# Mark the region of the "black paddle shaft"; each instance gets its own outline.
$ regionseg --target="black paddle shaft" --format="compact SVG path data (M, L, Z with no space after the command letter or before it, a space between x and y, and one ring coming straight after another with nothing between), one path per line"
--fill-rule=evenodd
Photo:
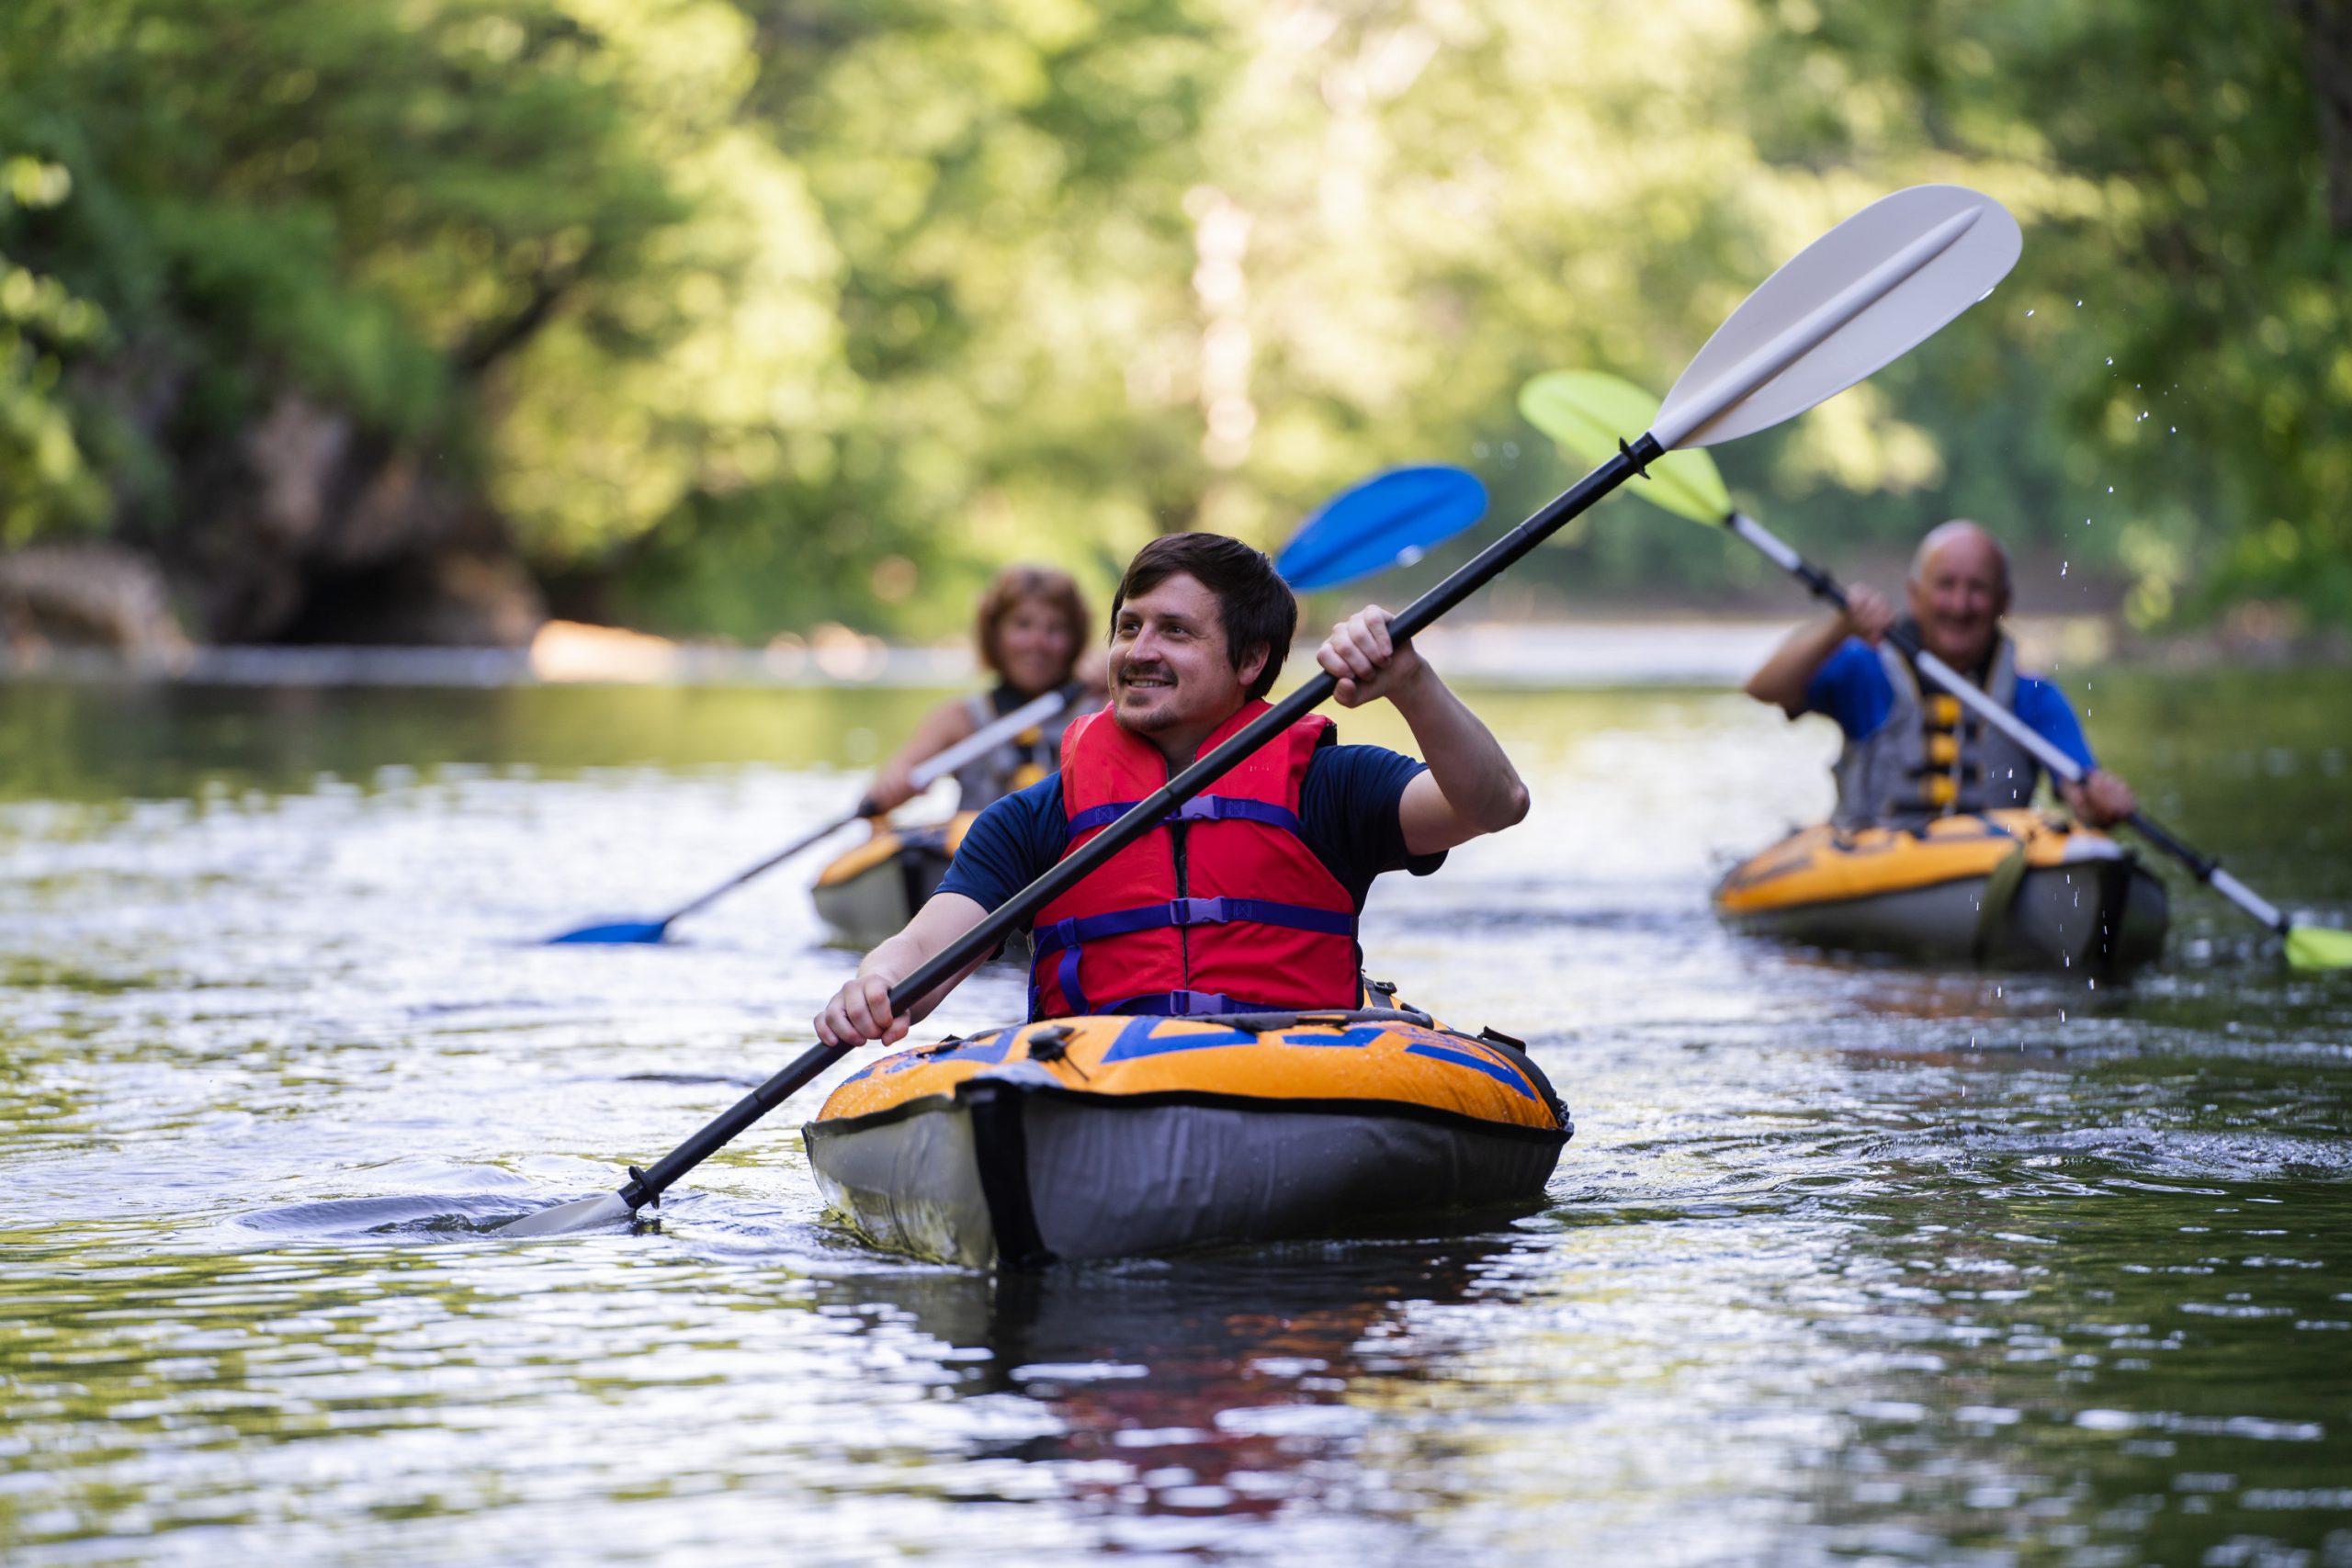
M1319 671L1205 757L1199 759L890 989L892 1012L900 1014L991 950L1012 931L1201 792L1273 737L1334 694L1338 681L1327 671ZM1646 434L1496 542L1391 619L1390 637L1400 642L1413 637L1666 451ZM818 1043L808 1050L648 1169L636 1170L618 1194L632 1211L641 1207L835 1063L853 1047Z

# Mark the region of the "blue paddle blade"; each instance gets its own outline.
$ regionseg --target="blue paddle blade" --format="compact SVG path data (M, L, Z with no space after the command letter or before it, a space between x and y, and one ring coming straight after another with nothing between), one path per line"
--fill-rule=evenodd
M1294 590L1303 592L1335 586L1420 558L1431 547L1470 527L1484 515L1488 502L1486 489L1475 475L1453 466L1416 466L1385 471L1336 496L1317 512L1282 550L1274 564Z
M667 920L656 922L639 921L621 921L583 927L547 939L547 944L602 944L658 943L664 941Z

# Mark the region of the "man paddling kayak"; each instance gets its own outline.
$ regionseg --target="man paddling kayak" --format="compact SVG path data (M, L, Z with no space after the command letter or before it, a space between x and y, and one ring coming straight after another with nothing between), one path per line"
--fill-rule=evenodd
M1922 680L1906 657L1885 637L1896 618L1887 600L1869 587L1854 586L1844 610L1793 632L1746 684L1747 695L1781 707L1792 719L1817 712L1837 720L1847 740L1834 769L1838 795L1835 826L1917 828L1932 818L2030 805L2041 769L2026 749L1964 713L1959 700ZM2024 724L2087 770L2080 784L2061 784L2060 794L2079 818L2104 828L2136 810L2134 795L2121 778L2098 768L2072 707L2055 684L2018 670L2013 644L2000 624L2011 600L2007 553L1988 531L1973 522L1953 519L1928 532L1915 555L1906 587L1908 614L1921 645L2013 711Z
M1179 1014L1361 1005L1356 920L1374 878L1395 869L1427 875L1453 846L1519 822L1528 808L1528 791L1493 736L1409 645L1388 637L1388 612L1373 605L1339 625L1317 653L1346 708L1386 699L1403 715L1428 763L1375 747L1339 747L1329 720L1307 716L1038 914L1033 925L1032 1017L1102 1012ZM1296 600L1264 554L1222 536L1196 533L1159 537L1137 553L1114 595L1109 660L1112 707L1080 721L1065 736L1062 771L991 806L971 827L943 885L899 934L878 945L814 1021L819 1037L831 1046L899 1040L962 976L900 1014L890 1010L888 989L1144 796L1261 714L1296 626Z

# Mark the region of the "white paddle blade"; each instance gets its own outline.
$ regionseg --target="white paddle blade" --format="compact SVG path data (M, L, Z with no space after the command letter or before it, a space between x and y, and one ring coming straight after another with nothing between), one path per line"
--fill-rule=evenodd
M498 1235L510 1237L529 1237L573 1234L628 1222L635 1211L616 1193L606 1193L531 1213L495 1228Z
M1715 333L1668 394L1650 432L1666 447L1713 445L1762 430L1808 410L1870 375L1932 335L1988 292L2015 265L2023 242L2016 220L1997 201L1962 186L1929 184L1899 191L1871 205L1823 236L1769 277Z

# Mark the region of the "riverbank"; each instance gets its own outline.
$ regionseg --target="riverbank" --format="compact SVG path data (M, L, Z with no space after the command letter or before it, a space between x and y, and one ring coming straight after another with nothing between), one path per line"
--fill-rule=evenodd
M20 646L0 656L0 682L153 681L209 685L492 687L535 684L938 688L969 684L979 678L967 643L897 644L836 626L753 649L670 640L614 627L550 620L523 648L184 647L136 654L56 646ZM1793 617L1724 619L1664 617L1536 622L1493 620L1441 626L1424 634L1421 645L1449 677L1476 683L1579 688L1737 685L1797 621ZM2172 670L2352 664L2352 639L2267 637L2261 618L2240 619L2202 634L2156 638L2132 636L2111 615L2030 615L2011 618L2025 664L2047 673L2112 663ZM1315 644L1304 640L1294 648L1292 671L1306 670Z

